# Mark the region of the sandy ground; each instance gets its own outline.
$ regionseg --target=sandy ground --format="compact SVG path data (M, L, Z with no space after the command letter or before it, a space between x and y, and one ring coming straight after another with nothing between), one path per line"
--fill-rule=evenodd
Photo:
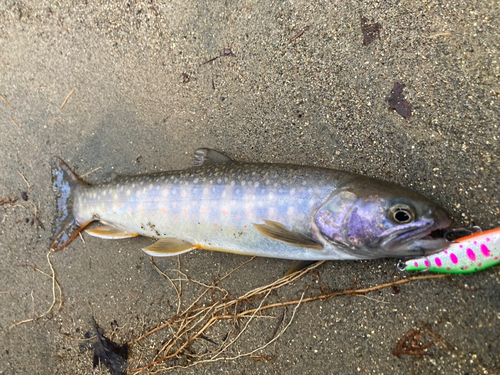
M254 1L73 1L0 1L0 93L6 101L0 100L0 198L19 197L24 191L37 207L38 228L30 224L35 212L33 204L22 200L0 206L0 306L0 374L92 374L92 350L83 335L92 330L90 319L93 314L106 335L119 344L135 339L176 314L178 298L170 282L158 273L140 249L153 241L146 238L110 241L84 236L50 258L62 291L63 306L58 312L59 294L56 287L56 305L46 314L53 301L52 274L47 259L54 205L49 166L51 156L61 156L79 175L103 167L85 178L92 184L110 177L110 173L131 174L189 167L193 150L201 146L219 149L235 159L257 162L286 162L343 169L400 183L424 194L448 208L457 225L477 224L486 229L500 226L499 160L500 86L499 1ZM494 373L500 370L500 267L476 274L415 282L359 296L346 296L301 304L286 332L254 357L208 363L186 369L175 369L174 373L287 374L408 373ZM395 259L369 261L324 263L316 272L268 296L270 302L298 300L307 286L306 297L326 291L374 286L409 276L397 270ZM190 278L209 285L248 259L244 256L198 251L176 258L156 260L158 267L175 280L178 268ZM280 278L292 262L257 258L218 284L234 297ZM223 355L229 357L252 351L270 340L284 310L277 307L262 314ZM227 336L247 323L249 319L213 326L202 339L164 366L192 364L200 354L214 352ZM419 341L433 341L432 356L393 356L397 342L411 329L421 327L419 320L455 349L450 349L426 332ZM173 334L168 328L130 347L130 369L146 365ZM413 108L413 116L406 119L390 109L387 100L395 81L406 85L404 95ZM380 39L364 47L360 16L381 24ZM205 288L187 281L182 282L182 308L188 307ZM294 307L289 305L283 325L289 321ZM308 25L309 29L293 41L289 41Z

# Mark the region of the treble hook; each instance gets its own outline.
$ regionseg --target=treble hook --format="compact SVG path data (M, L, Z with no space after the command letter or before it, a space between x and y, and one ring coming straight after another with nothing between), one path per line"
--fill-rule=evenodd
M482 232L482 229L478 226L474 225L476 226L469 227L455 228L451 228L447 229L444 233L444 238L447 242L452 243L456 242L447 238L448 234L453 233L465 232L468 234L476 233L478 232Z

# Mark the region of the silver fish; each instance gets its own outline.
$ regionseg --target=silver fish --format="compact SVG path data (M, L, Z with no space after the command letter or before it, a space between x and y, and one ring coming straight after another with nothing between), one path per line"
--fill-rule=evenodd
M198 249L307 261L343 259L371 259L387 257L413 257L432 253L449 245L444 239L430 236L431 232L448 227L451 221L446 211L423 196L401 186L364 176L325 168L280 164L256 164L236 162L213 150L199 148L195 153L195 166L189 169L129 177L118 177L106 183L91 186L79 179L61 159L55 158L52 163L53 187L56 194L57 210L53 230L52 250L56 251L66 247L80 231L93 221L99 221L105 225L86 231L93 236L116 239L141 235L160 239L143 250L151 256L171 256Z

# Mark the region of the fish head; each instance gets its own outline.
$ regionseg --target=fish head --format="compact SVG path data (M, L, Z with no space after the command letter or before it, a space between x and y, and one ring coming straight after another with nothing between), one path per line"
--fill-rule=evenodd
M443 238L430 236L434 231L447 228L452 222L446 210L425 197L404 187L370 178L359 176L340 187L318 210L315 216L316 234L329 243L356 258L363 259L371 259L387 257L407 257L420 256L433 253L447 246L447 241Z

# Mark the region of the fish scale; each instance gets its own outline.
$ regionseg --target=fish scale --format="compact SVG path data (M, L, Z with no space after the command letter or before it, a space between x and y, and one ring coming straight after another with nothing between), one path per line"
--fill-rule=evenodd
M391 256L397 257L434 251L446 245L445 240L429 238L431 231L448 227L450 220L446 211L423 196L400 186L368 177L325 168L282 164L257 164L236 162L213 150L199 148L195 153L195 167L184 170L164 172L147 175L116 178L108 182L92 186L79 179L62 160L56 158L52 163L53 187L56 194L57 209L53 229L52 250L59 250L68 245L78 232L94 221L100 221L103 226L86 230L93 236L118 239L141 235L155 238L159 240L144 249L149 255L170 256L199 248L251 255L302 260L345 259L370 259Z

